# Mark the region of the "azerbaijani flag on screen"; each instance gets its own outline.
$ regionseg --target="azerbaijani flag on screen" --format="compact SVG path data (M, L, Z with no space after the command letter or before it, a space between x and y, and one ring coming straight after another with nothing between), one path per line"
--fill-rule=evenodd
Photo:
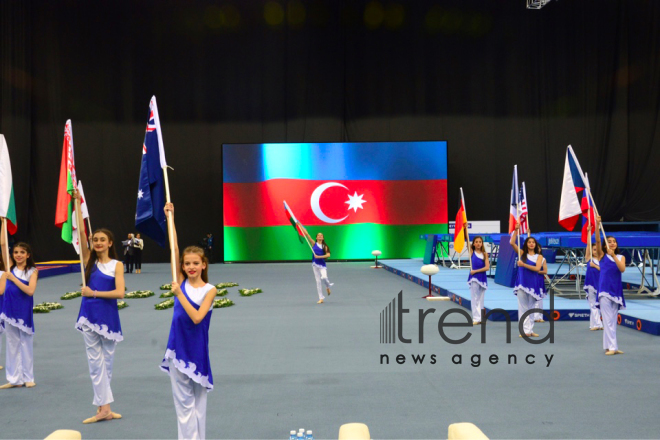
M381 250L383 258L410 258L423 256L426 242L420 239L421 234L447 233L447 142L384 142L379 143L273 144L223 145L223 186L224 252L226 261L306 260L310 258L308 247L292 246L291 224L287 216L282 215L282 201L285 200L299 222L304 224L312 237L321 231L334 259L370 259L372 250Z

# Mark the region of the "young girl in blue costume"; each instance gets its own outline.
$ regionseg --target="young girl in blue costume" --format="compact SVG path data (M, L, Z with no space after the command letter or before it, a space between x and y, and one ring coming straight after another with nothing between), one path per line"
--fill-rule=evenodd
M585 261L587 265L584 284L584 289L590 308L590 331L603 330L603 325L601 319L600 311L596 305L598 301L598 292L600 271L599 260L597 256L597 245L593 244L591 247L587 247L585 251ZM591 227L588 225L588 234L591 235Z
M603 349L606 350L606 355L624 354L618 348L616 333L618 311L626 308L622 282L622 274L625 270L626 264L625 256L619 254L618 244L614 237L607 237L608 246L604 250L601 245L600 228L601 219L599 215L596 220L596 230L600 232L596 234L596 246L597 252L600 262L600 272L598 292L598 300L597 304L600 309L604 328L603 341Z
M483 239L480 235L473 238L472 245L468 248L471 260L472 269L467 282L471 292L471 305L473 320L473 325L477 325L481 323L481 315L484 304L484 298L485 292L488 286L486 273L490 268L489 259L484 247Z
M93 405L97 407L96 415L84 420L84 424L121 418L121 414L113 413L110 406L114 399L110 385L112 379L114 356L117 343L123 340L123 336L118 311L117 300L124 298L125 286L123 264L117 260L113 234L108 229L98 229L93 233L91 243L93 248L92 252L86 247L87 239L85 228L80 228L81 253L85 266L86 287L82 288L82 301L75 328L83 334L88 362L94 393ZM79 197L76 191L73 197Z
M330 257L330 250L326 243L325 243L323 234L319 232L316 236L316 241L313 240L305 228L303 227L302 229L314 253L312 264L317 286L317 290L319 298L318 304L323 304L325 297L323 294L323 285L325 285L328 296L331 292L330 287L334 285L334 283L330 283L327 274L326 259Z
M541 253L541 247L534 238L530 236L524 242L521 257L517 262L518 268L517 276L514 288L514 293L518 299L518 313L519 319L527 311L535 308L535 304L537 300L542 300L545 296L545 288L544 275L547 271L546 263ZM534 321L533 314L529 314L525 319L523 325L523 331L529 337L538 337L538 334L533 332ZM519 232L519 224L517 224L511 238L510 243L517 254L520 251L516 243L517 236Z
M205 439L207 395L213 388L213 379L209 356L209 329L214 299L217 293L216 288L208 282L208 261L203 249L195 246L185 248L181 256L176 278L171 285L175 295L173 317L165 355L159 367L170 375L175 408L177 416L179 439ZM165 208L166 214L171 211L173 219L175 207L169 202ZM175 253L179 254L176 231L173 221Z
M4 322L6 337L6 376L8 383L1 385L0 389L4 389L24 386L30 388L35 386L33 367L33 337L34 333L33 314L33 297L37 284L38 274L30 246L21 242L14 246L11 259L9 272L3 272L0 282L0 291L3 295L3 305L0 320Z

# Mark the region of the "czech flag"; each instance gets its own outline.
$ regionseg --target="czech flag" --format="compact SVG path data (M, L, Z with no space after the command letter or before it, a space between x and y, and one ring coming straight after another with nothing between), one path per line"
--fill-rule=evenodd
M460 189L461 197L459 201L459 208L456 216L455 223L454 246L454 251L460 254L463 250L465 245L465 231L468 224L467 220L464 200L463 195L462 188Z
M583 212L580 200L577 193L586 188L586 180L570 144L567 149L560 205L559 218L559 224L567 230L572 231Z

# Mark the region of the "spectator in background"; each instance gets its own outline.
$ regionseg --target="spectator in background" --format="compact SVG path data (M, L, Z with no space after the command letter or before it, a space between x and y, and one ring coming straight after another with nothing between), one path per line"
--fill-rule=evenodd
M132 233L128 233L128 239L122 242L123 247L124 249L123 251L124 257L125 273L133 273L134 253L134 238Z
M134 253L133 257L135 268L136 273L141 274L142 251L144 246L144 243L141 237L140 233L137 233L134 239L133 247Z
M213 251L213 243L214 239L212 234L207 232L207 236L204 240L204 246L205 252L210 264L214 264Z

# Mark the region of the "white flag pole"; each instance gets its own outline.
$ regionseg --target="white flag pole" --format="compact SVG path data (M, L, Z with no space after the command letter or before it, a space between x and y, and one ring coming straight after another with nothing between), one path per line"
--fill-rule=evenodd
M7 224L7 220L4 216L2 219L2 232L3 254L5 266L5 272L9 273L10 269L9 249L8 240Z
M517 224L520 229L520 216L519 195L518 180L517 171L517 165L514 165L514 171L515 193L516 202L517 218ZM520 230L517 233L518 256L519 261L521 257L520 240Z
M461 199L465 217L467 219L466 205L465 205L463 192L462 187L460 187ZM467 238L467 242L468 248L470 245L470 240L469 235L468 226L466 223L465 227L465 231ZM472 265L472 261L469 250L468 251L468 255L470 263L470 268L471 272L473 270ZM484 246L483 241L482 242L482 246Z
M175 253L173 224L173 220L171 211L167 211L167 219L168 233L170 245L171 268L172 278L173 282L178 282L177 275L177 257ZM171 203L169 185L167 167L163 167L166 197L166 203Z
M525 183L523 180L522 185L523 197L527 206L527 238L529 238L531 233L530 223L529 218L529 208L528 199L526 193L526 188Z

